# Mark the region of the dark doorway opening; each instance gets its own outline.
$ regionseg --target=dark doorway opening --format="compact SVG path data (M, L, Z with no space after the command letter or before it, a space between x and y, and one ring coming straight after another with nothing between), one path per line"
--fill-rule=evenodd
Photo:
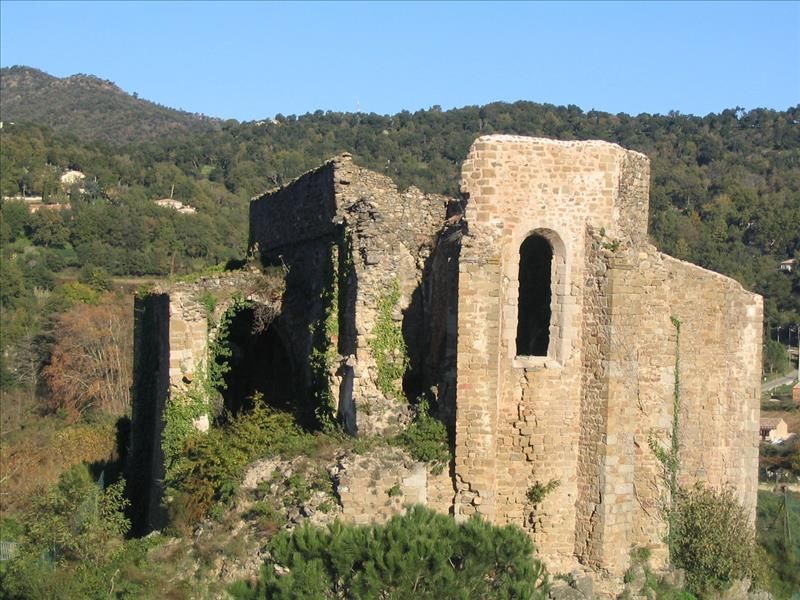
M516 347L518 356L547 356L550 336L551 308L551 276L553 249L549 241L541 235L535 234L528 237L520 246L518 317Z
M226 387L222 392L225 414L236 415L253 407L253 395L257 392L263 394L264 401L272 407L290 411L293 407L294 395L293 369L289 353L274 322L262 329L257 328L254 309L246 308L236 313L229 325L227 345L231 353L227 360L230 368L224 377Z

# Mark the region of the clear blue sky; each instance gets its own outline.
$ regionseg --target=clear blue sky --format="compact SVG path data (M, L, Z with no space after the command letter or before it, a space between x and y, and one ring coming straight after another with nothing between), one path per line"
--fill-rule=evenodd
M219 117L249 120L321 110L391 113L439 105L448 108L492 102L526 100L630 114L680 112L701 115L732 107L785 109L800 103L800 2L712 2L424 3L90 2L86 3L1 1L0 6L0 65L29 65L60 77L86 72L114 82L127 91L168 106Z

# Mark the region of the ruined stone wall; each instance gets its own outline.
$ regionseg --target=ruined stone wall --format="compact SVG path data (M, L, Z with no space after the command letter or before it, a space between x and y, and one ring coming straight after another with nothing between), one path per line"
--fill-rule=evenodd
M338 307L338 294L332 289L339 269L337 250L342 241L343 227L337 216L337 205L334 193L334 166L331 162L298 178L286 186L255 199L250 204L250 252L257 254L263 265L281 269L285 273L286 285L282 300L281 320L286 331L291 332L296 342L295 354L298 358L301 382L297 402L303 405L301 417L306 422L313 422L316 403L332 399L327 388L335 389L332 380L338 368L328 357L330 344L337 345L337 339L331 340L326 330L326 322L346 309Z
M388 177L358 168L346 154L251 203L250 242L263 267L278 269L286 280L280 299L259 297L251 287L258 274L246 272L158 291L137 317L137 396L133 422L154 437L133 442L133 459L150 469L149 479L159 486L160 418L167 396L191 383L207 353L209 319L200 297L205 293L228 299L236 293L281 307L275 325L292 361L298 399L312 416L320 401L331 401L359 435L390 435L409 422L407 398L381 392L373 345L381 301L396 284L400 297L389 316L404 337L411 367L403 381L394 382L407 395L425 394L437 398L441 415L456 434L452 469L435 475L396 449L341 465L339 486L344 518L357 522L385 519L417 501L461 519L477 513L496 523L513 523L526 528L551 570L564 573L579 563L617 576L625 572L633 546L647 546L662 560L664 525L659 508L665 490L662 468L648 446L652 438L667 444L671 434L676 374L680 380L680 480L687 485L695 481L733 486L748 510L755 507L762 301L729 279L660 254L646 239L649 164L645 156L605 142L566 142L510 136L488 136L476 140L462 170L462 201L397 188ZM548 345L541 355L517 355L520 308L520 248L534 234L551 249ZM552 481L560 484L540 501L527 493ZM216 323L228 300L223 300L210 320ZM674 318L682 322L679 347ZM149 371L159 374L154 385L147 382Z
M428 486L429 471L425 463L415 462L400 448L378 448L366 455L349 455L341 459L334 470L334 489L342 506L342 521L357 524L382 523L395 515L402 514L408 505L419 504L429 505Z
M407 404L389 399L376 388L377 368L370 344L378 317L378 304L395 282L399 285L400 297L392 318L402 330L411 363L406 381L397 383L412 394L422 391L418 382L422 366L422 350L427 344L426 336L432 326L424 307L422 281L444 220L447 198L423 193L414 187L400 191L390 178L358 167L347 156L336 162L335 187L339 210L350 236L355 287L354 295L356 378L355 392L359 433L375 434L398 429L407 417Z
M664 485L660 468L647 444L651 435L666 437L671 430L676 338L671 316L685 321L680 348L688 354L682 367L682 481L701 479L715 485L728 482L737 487L748 507L753 507L757 446L757 372L760 367L760 299L726 278L660 255L646 240L649 168L646 157L603 142L566 142L493 135L476 141L462 171L462 189L468 197L466 216L470 228L461 248L459 281L456 447L456 515L462 517L477 512L498 523L512 522L528 528L541 554L556 572L571 568L577 560L595 569L621 575L628 563L632 546L649 545L663 559L663 522L657 510ZM520 246L531 233L544 237L552 248L550 343L545 356L516 356ZM525 496L530 488L557 479L561 484L535 506Z
M252 201L250 205L249 231L250 245L258 244L262 251L272 252L282 247L288 247L331 235L335 226L336 206L333 184L334 162L329 162L318 168L303 175L280 189L267 193Z
M760 404L761 360L763 311L761 298L746 291L735 281L665 255L660 255L670 280L670 313L681 320L680 375L684 410L681 431L682 454L680 478L683 482L704 481L716 486L730 485L746 508L754 514L757 493L758 431Z
M421 284L426 267L445 217L446 198L424 194L415 187L402 191L387 177L356 166L349 155L342 155L318 169L304 175L280 190L266 194L251 203L250 245L257 245L264 263L286 265L288 272L282 314L292 326L308 330L330 310L336 311L336 330L331 341L334 361L329 365L329 388L336 403L345 367L353 370L353 385L358 433L373 434L398 429L407 418L407 404L387 397L376 386L376 364L370 344L378 317L378 304L395 282L399 285L400 297L392 316L404 332L408 348L411 352L412 372L421 371L422 347L427 343L425 333L429 327L423 307ZM313 335L309 335L307 346L310 354L313 346ZM333 298L324 299L326 289L332 290Z
M209 322L218 323L236 295L263 304L269 304L274 312L279 312L279 285L275 283L265 286L260 276L250 272L236 272L212 277L206 277L192 283L178 283L157 288L136 298L134 309L135 323L131 450L127 467L130 495L133 511L133 531L140 535L166 525L166 516L162 502L165 468L161 444L164 427L164 413L168 401L178 398L197 377L203 377L207 365L209 342L216 334L214 328L209 329ZM209 405L208 414L201 416L194 424L199 430L207 430L215 408ZM212 298L217 305L210 315L205 301Z

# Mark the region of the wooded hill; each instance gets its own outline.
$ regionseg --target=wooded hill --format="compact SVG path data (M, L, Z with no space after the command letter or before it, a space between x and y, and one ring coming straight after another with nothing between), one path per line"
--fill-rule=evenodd
M36 194L45 196L45 202L71 202L72 210L25 215L7 203L3 210L2 241L6 256L32 244L54 269L92 265L115 275L162 275L189 270L244 255L247 231L247 205L249 197L284 183L339 152L350 151L358 164L391 176L402 186L415 185L427 191L458 195L458 168L474 138L482 134L505 133L567 139L603 139L646 153L652 160L650 234L658 247L675 256L731 276L766 297L766 319L772 326L800 322L800 278L777 271L779 262L798 255L800 245L800 105L784 111L731 109L701 117L680 114L627 116L527 102L500 103L443 111L438 108L392 115L321 112L248 123L212 121L173 111L130 97L110 83L83 75L59 80L32 69L17 67L2 72L3 120L13 115L14 126L5 125L0 138L3 160L2 195ZM152 205L152 200L170 196L199 209L196 215L183 215ZM76 168L88 176L82 189L64 190L58 183L58 174ZM133 126L158 138L132 143L126 135L88 142L100 132L130 131Z
M220 120L168 108L126 93L111 82L91 75L80 74L59 79L37 69L21 66L0 69L0 113L4 122L32 122L52 127L55 131L73 133L82 139L92 141L100 140L118 143L131 143L159 137L165 134L194 133L212 130L219 127Z

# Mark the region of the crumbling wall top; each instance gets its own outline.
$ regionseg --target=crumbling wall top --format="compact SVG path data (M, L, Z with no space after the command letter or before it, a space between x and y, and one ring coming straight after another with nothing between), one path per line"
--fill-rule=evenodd
M559 215L601 228L616 237L645 241L647 232L649 184L649 159L641 153L627 150L616 144L602 141L564 141L509 135L489 135L475 140L462 167L461 190L473 208L468 210L470 222L476 224L484 223L496 228L505 229L514 236L515 218L522 225L555 218Z
M610 148L625 153L638 155L646 159L646 154L624 148L617 144L601 140L559 140L547 138L502 134L493 134L478 137L473 143L468 153L468 159L476 151L485 150L494 145L499 147L509 144L521 144L533 147L540 146L570 149L575 148Z

